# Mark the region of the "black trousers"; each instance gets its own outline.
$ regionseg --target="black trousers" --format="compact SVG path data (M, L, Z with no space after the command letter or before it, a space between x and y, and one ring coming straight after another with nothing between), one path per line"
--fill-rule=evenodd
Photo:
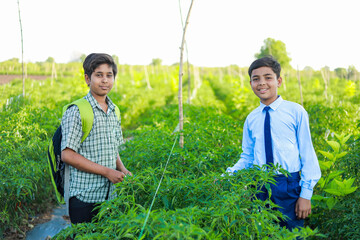
M69 201L69 212L71 223L74 224L80 223L91 222L94 216L98 214L98 209L93 209L99 204L97 203L87 203L80 200L75 197L71 197Z

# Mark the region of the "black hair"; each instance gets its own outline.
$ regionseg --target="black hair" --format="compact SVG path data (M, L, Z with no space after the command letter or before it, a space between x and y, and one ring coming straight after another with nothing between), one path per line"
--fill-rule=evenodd
M280 77L281 67L279 63L276 59L271 56L268 56L261 58L254 61L250 66L248 70L248 73L251 80L251 75L253 70L262 67L267 67L271 68L278 78Z
M111 67L115 78L117 73L117 66L113 59L110 55L103 53L90 53L85 59L83 63L84 72L90 79L91 75L98 66L102 64L107 64Z

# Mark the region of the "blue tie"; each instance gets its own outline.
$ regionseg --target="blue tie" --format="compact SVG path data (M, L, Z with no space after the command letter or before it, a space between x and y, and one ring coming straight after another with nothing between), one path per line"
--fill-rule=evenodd
M271 164L275 163L273 161L272 142L271 138L270 121L270 116L269 112L270 108L271 107L267 106L263 109L267 112L266 113L264 124L264 128L265 146L266 160L266 164Z

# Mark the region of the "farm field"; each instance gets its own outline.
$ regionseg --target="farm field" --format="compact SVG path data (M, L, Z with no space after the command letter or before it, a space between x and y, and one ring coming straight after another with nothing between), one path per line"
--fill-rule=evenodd
M309 239L360 239L360 211L359 172L360 154L359 140L360 132L360 79L343 76L324 68L323 72L307 69L298 72L291 69L283 72L284 82L278 93L285 99L302 104L309 114L313 142L322 170L322 178L316 186L314 193L312 214L306 221L306 228L293 232L280 228L276 223L279 213L265 207L266 202L251 201L256 191L251 187L258 184L264 185L273 179L274 173L252 169L240 171L236 176L228 177L214 184L216 179L238 160L241 152L242 129L246 117L260 102L253 93L248 82L247 69L234 66L219 68L204 68L193 66L189 69L192 86L188 89L188 74L184 75L183 93L184 103L184 148L180 148L178 141L179 133L174 131L178 123L178 80L179 66L147 65L143 66L119 65L117 78L109 97L120 107L124 137L131 140L125 143L119 156L134 176L117 185L118 198L102 204L95 223L81 224L62 230L54 239L293 239L300 236ZM56 206L56 202L48 171L47 158L47 144L60 123L62 106L84 96L88 92L80 63L50 65L28 64L29 75L43 74L51 77L41 80L26 79L25 96L22 96L22 82L20 78L0 86L0 179L0 239L11 229L21 232L28 219L42 211L49 205ZM0 74L20 74L18 65L11 69L4 63L0 63ZM160 181L161 185L153 202L156 190ZM301 93L299 86L299 76L301 81Z

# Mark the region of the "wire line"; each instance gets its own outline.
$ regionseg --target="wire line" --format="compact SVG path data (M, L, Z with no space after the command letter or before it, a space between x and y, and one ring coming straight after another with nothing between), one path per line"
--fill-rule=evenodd
M156 197L158 191L162 182L165 172L171 156L176 142L177 140L178 134L175 138L174 143L171 150L170 154L167 161L161 178L157 188L151 204L148 212L143 226L138 239L140 240L143 234L144 229L148 220L150 213Z

